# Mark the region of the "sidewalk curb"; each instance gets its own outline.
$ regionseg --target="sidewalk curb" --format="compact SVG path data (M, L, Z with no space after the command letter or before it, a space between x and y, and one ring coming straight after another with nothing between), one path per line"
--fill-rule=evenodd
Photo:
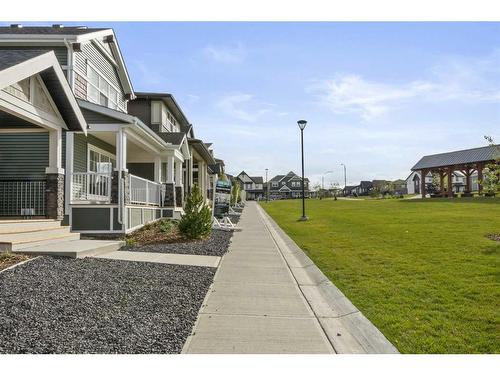
M362 354L399 354L398 350L350 301L321 271L297 245L277 224L265 211L259 204L258 209L263 222L270 233L304 296L317 318L321 326L335 350L339 354L355 353Z

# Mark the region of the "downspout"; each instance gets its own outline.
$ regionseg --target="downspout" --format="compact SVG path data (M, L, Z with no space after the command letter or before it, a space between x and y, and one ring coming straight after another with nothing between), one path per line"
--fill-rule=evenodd
M74 83L73 64L73 60L72 45L67 40L67 38L64 38L64 43L67 48L67 79L73 93L74 93Z
M123 139L123 130L121 127L119 130L119 145L116 145L119 147L118 160L119 164L118 171L118 215L117 220L119 224L123 225L123 208L124 200L123 193L124 189L122 177L122 169ZM125 230L126 232L126 227Z

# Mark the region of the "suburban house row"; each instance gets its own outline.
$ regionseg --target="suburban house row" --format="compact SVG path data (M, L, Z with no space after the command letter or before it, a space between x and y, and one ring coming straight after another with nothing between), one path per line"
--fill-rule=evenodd
M224 162L215 158L212 145L196 138L194 128L173 96L167 93L134 92L116 36L111 28L64 27L60 25L45 27L27 27L13 25L0 28L0 217L48 218L60 220L74 231L84 233L126 233L159 218L180 218L186 196L196 184L207 201L213 200L214 188L219 174L223 173Z
M277 175L265 183L262 176L250 176L245 171L241 171L233 180L240 184L241 190L245 192L245 198L248 200L258 200L265 199L267 195L267 190L269 190L269 199L277 199L302 198L302 178L292 171L291 171L285 175ZM304 189L305 197L309 197L310 195L308 178L304 178Z

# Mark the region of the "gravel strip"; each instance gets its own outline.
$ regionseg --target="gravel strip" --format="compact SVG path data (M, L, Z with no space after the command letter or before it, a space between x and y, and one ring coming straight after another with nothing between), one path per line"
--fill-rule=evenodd
M227 252L232 236L232 232L219 230L212 230L210 238L205 240L173 243L160 243L137 246L126 246L121 248L120 251L150 252L161 253L189 254L198 255L221 256Z
M89 258L77 259L42 257L0 274L0 353L179 353L195 322L199 310L214 276L215 269L208 268Z

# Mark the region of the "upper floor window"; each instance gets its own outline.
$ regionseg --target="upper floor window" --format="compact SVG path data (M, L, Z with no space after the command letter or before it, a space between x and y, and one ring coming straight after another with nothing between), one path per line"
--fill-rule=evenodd
M159 101L154 101L156 102L152 102L151 109L152 113L151 116L151 124L159 124L159 132L178 132L179 128L178 124L174 116L168 110L164 103Z
M272 187L278 187L278 182L272 182Z
M88 80L87 91L87 99L92 102L114 109L119 109L119 99L118 101L119 94L118 90L109 83L97 70L87 63L87 76Z

